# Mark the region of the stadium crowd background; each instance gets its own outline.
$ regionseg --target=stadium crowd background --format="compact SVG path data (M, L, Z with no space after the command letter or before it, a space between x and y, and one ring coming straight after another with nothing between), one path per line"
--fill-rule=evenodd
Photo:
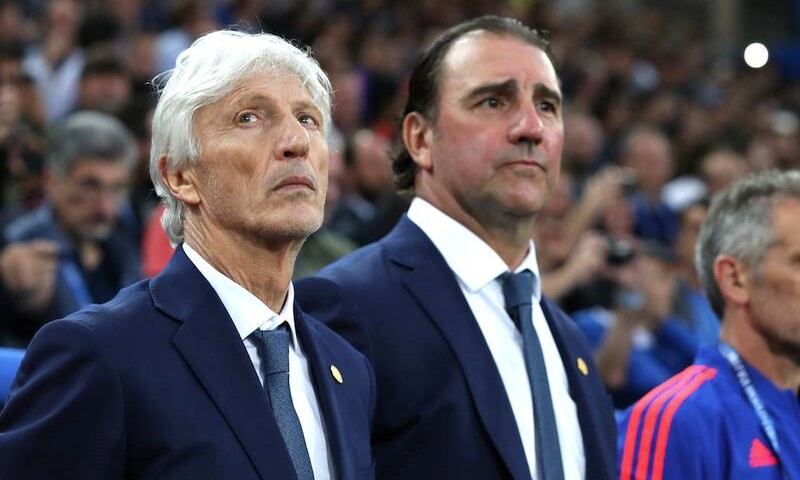
M47 202L48 131L77 110L95 110L120 118L137 140L139 162L120 205L116 228L137 245L143 276L156 274L172 253L158 222L160 211L148 175L150 116L155 103L152 77L172 67L179 52L205 31L226 27L271 32L309 46L331 78L336 92L330 183L325 227L308 241L298 262L296 276L307 275L338 257L389 232L409 201L393 192L390 156L408 73L419 50L439 31L467 18L488 13L510 16L551 32L553 56L563 84L566 139L560 187L533 232L545 291L571 312L596 350L597 363L620 408L690 363L698 344L715 340L719 324L701 294L693 265L693 247L710 195L751 171L800 167L800 2L688 1L525 1L377 0L279 1L123 0L103 1L54 0L0 1L0 226L4 227ZM18 321L37 326L47 319L27 310L0 319L0 345L24 347L35 328L19 329ZM748 68L740 58L745 43L762 40L770 47L770 61L761 69ZM6 312L16 312L15 292L3 285L0 299Z

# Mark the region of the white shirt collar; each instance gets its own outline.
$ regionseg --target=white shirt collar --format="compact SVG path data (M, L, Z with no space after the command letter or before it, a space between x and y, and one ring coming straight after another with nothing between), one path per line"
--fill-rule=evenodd
M240 336L243 340L257 329L271 330L286 322L291 330L294 349L299 349L293 312L294 297L293 286L290 281L286 298L280 313L275 313L253 294L217 270L187 243L183 243L183 249L189 259L206 279L217 294L231 318Z
M470 292L476 292L490 283L502 274L508 271L507 265L491 247L466 227L450 217L422 198L415 197L410 205L407 215L429 238L442 255L449 266ZM534 275L534 298L538 303L541 299L541 284L534 244L531 240L528 253L514 273L529 269Z

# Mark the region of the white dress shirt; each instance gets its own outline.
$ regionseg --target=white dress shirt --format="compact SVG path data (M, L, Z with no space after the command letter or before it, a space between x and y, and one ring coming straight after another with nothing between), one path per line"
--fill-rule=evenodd
M522 441L532 478L537 479L534 420L532 396L524 358L522 335L507 314L499 276L509 269L496 252L475 234L421 198L414 198L407 215L431 240L455 275L461 290L478 324L493 357L507 394ZM570 395L566 372L552 334L539 304L541 297L541 282L533 242L531 242L529 252L515 272L529 270L535 275L532 316L535 329L542 347L557 425L565 479L570 480L583 480L585 476L585 459L582 436L575 403Z
M290 282L285 302L280 313L276 314L250 292L217 270L193 249L184 242L183 247L187 256L211 285L229 314L243 342L255 370L263 385L264 380L260 367L260 361L255 344L247 337L257 329L272 330L284 323L288 324L292 338L289 350L289 378L291 397L301 425L311 462L315 480L325 480L334 478L324 426L319 406L311 379L308 362L297 336L293 311L294 297L293 286ZM272 414L266 410L265 415Z

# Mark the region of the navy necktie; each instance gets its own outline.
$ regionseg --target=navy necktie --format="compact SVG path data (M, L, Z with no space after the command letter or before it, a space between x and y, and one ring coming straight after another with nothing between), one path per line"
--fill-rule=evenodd
M261 371L264 377L264 387L268 395L275 419L292 461L298 480L314 480L313 471L302 428L292 402L289 381L289 345L291 336L285 323L274 330L266 331L258 329L249 336L256 346L261 362Z
M516 274L506 273L501 276L507 312L522 334L524 355L532 396L534 411L536 447L536 458L539 480L564 480L564 475L558 433L542 348L532 322L533 273L528 270Z

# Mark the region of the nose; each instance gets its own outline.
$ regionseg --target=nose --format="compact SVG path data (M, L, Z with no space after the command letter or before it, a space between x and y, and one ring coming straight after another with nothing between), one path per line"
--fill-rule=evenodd
M308 154L310 146L310 139L308 130L293 116L284 121L283 131L277 143L275 154L277 160L288 160L298 158L304 158Z
M508 133L509 141L514 144L527 143L537 145L543 140L544 124L535 105L531 104L526 104L519 110L518 114L512 123Z
M122 201L120 197L112 194L104 193L95 200L94 206L96 215L104 219L112 219L117 215Z

